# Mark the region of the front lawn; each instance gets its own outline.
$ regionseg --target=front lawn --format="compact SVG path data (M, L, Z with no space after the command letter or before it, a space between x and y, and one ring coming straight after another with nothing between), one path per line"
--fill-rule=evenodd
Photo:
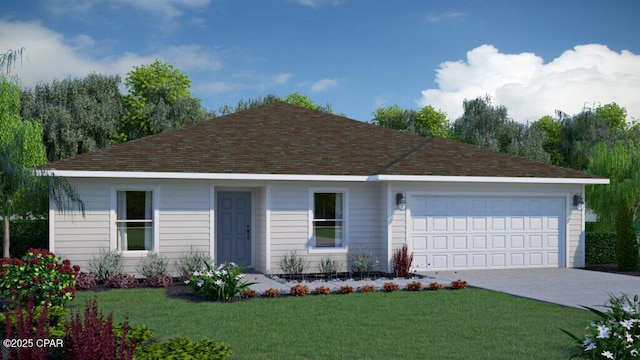
M236 359L496 359L567 359L570 354L570 339L559 328L581 335L594 316L586 311L510 296L505 294L478 289L383 293L360 293L344 295L293 297L270 299L256 299L231 303L195 302L179 298L167 297L164 289L122 289L96 292L79 292L71 306L74 312L80 310L85 302L96 297L101 310L106 313L113 311L115 320L122 320L128 314L131 323L137 325L146 324L164 339L181 336L195 340L206 338L230 344Z

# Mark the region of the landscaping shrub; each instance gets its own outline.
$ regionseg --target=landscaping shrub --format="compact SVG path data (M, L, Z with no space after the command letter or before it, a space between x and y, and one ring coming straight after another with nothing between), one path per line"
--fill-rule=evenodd
M158 359L208 359L212 360L223 359L231 356L232 352L230 347L223 343L216 343L215 341L206 339L204 340L194 341L184 338L177 338L167 341L153 343L138 349L135 354L137 360Z
M330 279L336 276L342 266L341 262L337 260L332 258L331 256L321 258L319 265L319 270L321 274Z
M164 274L158 273L147 278L144 282L147 286L159 288L160 287L168 287L172 285L173 283L173 279L171 276Z
M184 253L179 260L174 263L174 265L179 273L187 280L196 271L200 271L208 267L209 268L213 267L213 262L208 253L190 248L190 250L188 253Z
M250 289L246 289L242 291L241 297L244 298L253 298L257 296L257 294L256 290Z
M626 294L620 298L610 295L608 310L604 312L590 307L583 307L596 315L599 319L591 323L587 328L587 335L580 337L564 330L574 341L573 347L577 350L573 357L587 359L600 359L604 358L615 359L636 359L640 357L640 305L637 294L632 301Z
M318 295L329 295L331 292L330 288L326 286L319 286L314 289L314 293Z
M359 289L360 292L363 293L371 292L375 292L376 290L375 286L370 284L364 284L366 285L362 285Z
M19 302L13 311L5 307L5 331L6 339L12 339L16 341L16 346L8 346L8 354L10 359L42 359L49 358L51 354L51 347L41 347L35 345L35 339L40 339L51 338L49 332L50 324L48 312L49 308L48 305L40 306L39 311L36 311L33 297L29 297L25 310Z
M388 292L392 292L396 291L400 289L400 286L397 284L393 282L387 282L383 284L383 291Z
M289 255L284 255L280 263L280 267L284 274L289 276L289 279L293 279L294 277L299 275L303 275L307 267L306 260L302 256L298 255L296 251L291 251Z
M116 340L116 344L121 344L123 334L125 337L125 342L128 346L132 346L135 342L136 346L136 350L141 346L145 344L156 337L156 333L146 325L136 326L129 325L127 321L123 322L114 323L112 327L114 335Z
M339 288L339 293L344 294L349 294L354 292L354 288L352 286L346 285L344 285Z
M270 288L266 290L265 290L263 294L265 297L272 298L278 297L280 294L279 290L274 288Z
M465 281L459 279L455 281L454 280L451 284L451 287L456 290L462 289L466 289L468 287L468 283Z
M611 264L616 263L616 236L615 232L585 232L585 261L587 265L598 264Z
M405 286L405 289L408 291L421 291L422 289L422 285L420 282L414 281L409 283Z
M136 267L136 271L145 278L149 278L155 275L160 274L167 274L168 264L168 260L164 257L154 252L149 252L146 257L141 259L139 263Z
M95 276L93 274L81 272L76 276L76 289L87 290L94 288L97 285Z
M443 288L443 285L441 283L435 282L431 282L433 283L430 283L428 288L431 290L439 290Z
M370 273L374 267L378 265L378 259L376 255L371 251L363 249L359 249L351 255L351 267L352 271L362 277L368 278Z
M237 265L231 262L222 264L216 269L207 267L201 271L195 271L189 280L184 282L193 289L196 295L210 297L217 301L231 301L235 297L241 295L242 291L248 288L255 283L244 282L240 280L245 276L242 272L244 268Z
M60 259L46 249L29 249L23 259L10 259L4 258L0 260L0 295L4 298L25 305L30 295L38 306L47 302L52 305L63 305L65 301L75 298L75 277L80 268L76 265L71 266L70 261L66 259L59 263Z
M393 255L393 267L395 276L399 277L408 278L411 274L411 268L413 260L413 253L409 254L407 244L404 244L402 248L396 250Z
M29 248L44 249L48 249L49 244L48 233L48 219L38 219L34 220L26 219L13 219L10 224L10 239L11 243L10 252L11 257L22 258L27 254ZM3 243L4 239L4 232L0 230L0 243Z
M112 288L133 288L137 286L137 281L132 275L123 273L117 273L108 278L106 282L106 285Z
M309 289L307 285L300 284L296 284L290 288L290 294L294 296L304 296L308 294Z
M122 360L129 359L133 359L134 352L137 345L135 340L129 343L127 340L128 326L128 320L123 321L121 334L118 338L114 332L113 320L111 313L105 321L103 314L98 309L97 302L94 298L92 304L86 303L82 317L78 314L72 314L72 320L65 327L66 334L65 339L65 359L78 360L88 359L105 360L118 359Z
M13 309L5 307L4 312L0 314L0 338L10 338L7 334L8 327L10 326L13 334L19 334L18 323L18 313L22 312L22 318L25 325L25 319L31 319L32 323L31 326L34 330L38 328L38 322L42 315L42 312L45 312L46 323L42 325L48 326L47 333L52 338L63 338L65 334L64 323L67 312L67 308L63 306L43 305L35 305L32 300L27 302L26 307L19 304Z
M631 207L624 202L619 205L616 214L616 253L617 267L619 271L638 271L640 268L640 256L638 252L636 235L633 226L633 215Z
M97 281L106 281L115 274L122 273L123 269L123 260L122 253L114 250L108 250L100 249L99 254L90 261L88 265L90 273L94 274Z

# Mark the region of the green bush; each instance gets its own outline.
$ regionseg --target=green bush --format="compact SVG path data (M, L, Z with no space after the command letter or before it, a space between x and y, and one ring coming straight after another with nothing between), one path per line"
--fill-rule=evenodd
M631 207L624 202L619 205L616 215L616 233L617 237L616 248L617 269L620 271L638 271L640 268L640 257L638 253L636 235L633 226L633 213Z
M36 305L43 305L46 301L53 305L63 305L65 301L75 298L75 278L80 269L77 265L71 266L70 260L66 259L59 263L60 259L46 249L30 249L23 259L13 258L9 259L5 258L0 259L0 294L4 299L8 299L25 305L30 297L34 300Z
M213 266L213 262L208 253L191 248L188 253L184 253L179 260L174 263L175 268L177 269L180 275L186 275L190 276L194 271L200 271L205 268Z
M587 231L585 235L585 260L587 265L600 264L611 264L616 263L616 236L615 232L591 232Z
M99 254L92 259L88 264L90 273L95 275L97 281L107 281L111 277L119 273L122 273L123 267L123 258L122 253L114 250L108 250L100 249Z
M48 220L34 220L16 219L10 221L10 255L13 257L21 258L26 255L29 248L48 249L49 246L48 241ZM0 230L0 240L4 242L4 232Z
M16 314L18 311L22 311L22 319L32 319L32 326L34 330L38 328L38 322L42 314L42 311L45 305L41 305L30 308L29 306L12 309L5 308L3 313L0 313L0 338L6 338L6 331L7 327L6 320L6 316L9 316L11 326L13 334L18 334L18 329L17 325L18 321ZM48 335L52 338L64 338L65 334L65 320L67 313L67 309L63 306L49 306L47 310L46 319L48 330Z
M172 360L185 359L205 359L209 360L222 359L232 356L231 348L225 344L206 339L198 341L194 341L184 338L176 338L169 341L158 342L142 347L137 348L135 354L135 358L139 360L152 359L168 359Z
M142 258L139 263L136 267L137 272L144 277L147 278L160 274L165 275L167 274L168 266L168 260L164 257L154 252L149 252L146 258Z

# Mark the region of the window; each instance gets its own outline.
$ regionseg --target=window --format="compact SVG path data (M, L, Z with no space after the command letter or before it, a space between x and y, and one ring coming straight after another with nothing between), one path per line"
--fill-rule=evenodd
M152 195L152 191L117 191L117 242L118 250L125 251L153 250L153 222Z
M313 195L313 217L312 224L314 244L316 248L342 248L345 244L345 235L344 230L345 226L344 205L344 193L324 192L315 192Z

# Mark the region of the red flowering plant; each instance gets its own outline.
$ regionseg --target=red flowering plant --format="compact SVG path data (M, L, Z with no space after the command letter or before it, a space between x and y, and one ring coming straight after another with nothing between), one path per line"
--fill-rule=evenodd
M62 260L54 254L45 249L35 249L31 248L22 259L14 258L6 258L0 259L0 294L5 300L11 300L25 306L31 295L36 305L41 305L47 302L51 305L64 305L64 301L71 300L75 297L75 279L80 269L77 265L72 266L68 259Z

